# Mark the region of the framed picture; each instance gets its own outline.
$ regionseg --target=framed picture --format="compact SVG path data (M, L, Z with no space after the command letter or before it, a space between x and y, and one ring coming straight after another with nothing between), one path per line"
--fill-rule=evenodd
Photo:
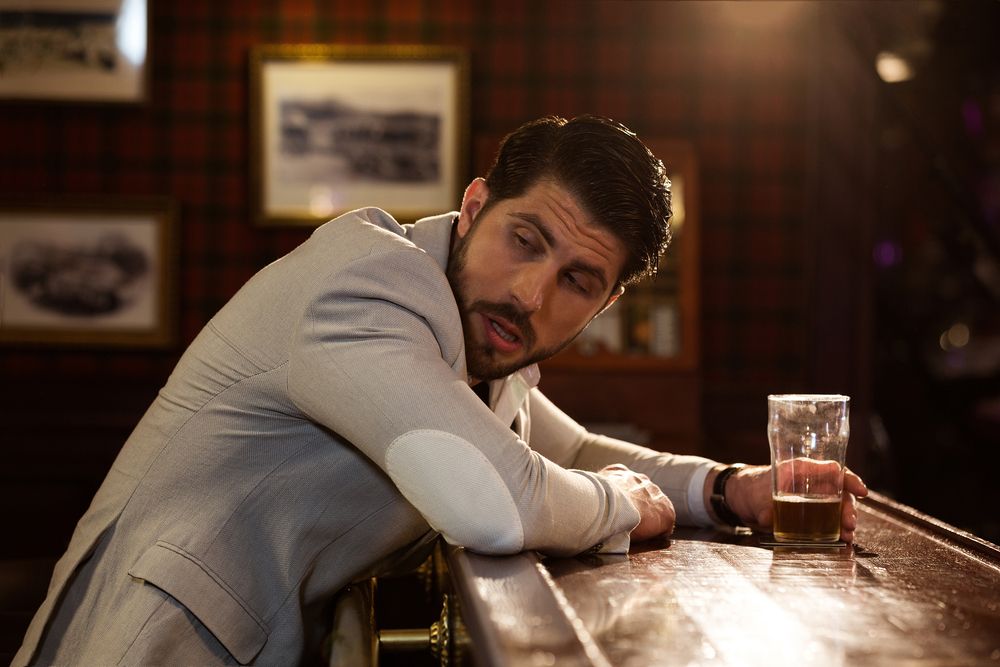
M263 225L316 225L348 210L364 206L379 206L403 221L457 209L461 198L468 146L468 58L457 48L416 46L264 45L253 48L250 65L251 197L255 223Z
M147 0L0 0L0 99L129 103L144 102L147 96L148 11Z
M176 266L175 215L169 200L117 201L103 202L81 201L54 203L47 201L0 203L0 343L168 347L176 341Z

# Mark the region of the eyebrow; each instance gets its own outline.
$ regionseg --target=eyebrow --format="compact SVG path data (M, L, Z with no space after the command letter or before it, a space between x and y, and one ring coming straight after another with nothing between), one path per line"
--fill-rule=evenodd
M548 227L537 214L514 211L511 215L535 227L539 233L550 246L554 248L558 245L554 236ZM593 275L601 284L602 291L608 289L608 281L602 269L591 263L576 259L569 264L571 268L577 270Z

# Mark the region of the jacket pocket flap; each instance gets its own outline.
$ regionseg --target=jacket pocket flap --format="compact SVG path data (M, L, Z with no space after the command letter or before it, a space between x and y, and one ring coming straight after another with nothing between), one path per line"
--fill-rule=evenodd
M129 571L130 576L142 579L169 594L198 618L241 664L247 664L258 654L268 638L269 629L262 619L214 572L196 557L177 546L159 541L142 555Z

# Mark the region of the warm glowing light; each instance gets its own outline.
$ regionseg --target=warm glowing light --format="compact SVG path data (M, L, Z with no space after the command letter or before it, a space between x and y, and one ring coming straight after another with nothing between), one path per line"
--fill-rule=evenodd
M947 338L948 342L952 347L959 348L966 346L969 342L970 334L968 326L963 323L955 323L947 332Z
M894 83L906 81L912 79L914 75L914 71L908 60L897 54L885 51L879 53L876 59L876 69L880 77L884 81L888 83Z
M941 349L945 351L964 347L969 343L970 337L970 331L967 325L961 322L957 322L939 336L939 345Z
M116 26L116 37L119 50L133 65L140 65L145 61L146 51L146 28L147 24L146 9L146 2L142 0L124 0L122 8Z
M733 28L778 34L782 31L791 29L800 22L809 8L809 3L795 2L706 2L707 11L714 11L721 21L727 23Z
M671 177L671 193L672 191L671 203L672 215L670 219L670 224L674 233L678 233L683 226L685 218L685 196L684 179L679 173Z
M338 203L338 199L336 191L332 188L325 186L312 186L309 192L309 208L310 214L316 217L323 217L330 216L336 210Z

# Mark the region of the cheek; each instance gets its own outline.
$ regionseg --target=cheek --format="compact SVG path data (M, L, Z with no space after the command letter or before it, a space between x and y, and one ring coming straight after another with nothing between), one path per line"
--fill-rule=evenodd
M553 342L561 342L568 338L577 334L590 320L592 316L589 308L582 308L564 301L560 303L558 297L552 308L547 311L543 321L538 323L538 327L545 327L547 337Z
M466 288L476 294L478 299L487 298L496 292L496 287L500 279L497 274L495 268L491 267L488 262L480 261L475 265L470 264L466 271Z
M466 267L467 281L480 297L489 300L496 301L503 300L513 280L514 273L513 264L509 257L501 252L490 253L482 252L474 256L470 255Z

